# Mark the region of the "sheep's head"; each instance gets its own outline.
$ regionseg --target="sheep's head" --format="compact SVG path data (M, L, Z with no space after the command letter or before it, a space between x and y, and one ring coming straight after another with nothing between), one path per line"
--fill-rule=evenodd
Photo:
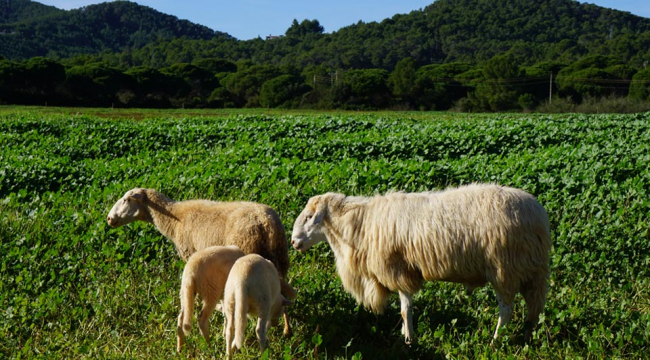
M146 221L150 221L150 216L144 203L146 196L144 189L137 188L129 190L122 198L117 201L110 211L107 217L108 224L113 227L118 227L139 220Z
M323 222L328 212L328 207L323 195L311 197L305 208L295 221L292 233L292 239L291 243L294 248L300 252L304 252L317 243L328 240L323 230Z
M280 293L279 296L275 303L272 307L270 317L272 327L273 326L277 326L279 323L279 318L282 314L285 307L293 304L293 302L287 299Z

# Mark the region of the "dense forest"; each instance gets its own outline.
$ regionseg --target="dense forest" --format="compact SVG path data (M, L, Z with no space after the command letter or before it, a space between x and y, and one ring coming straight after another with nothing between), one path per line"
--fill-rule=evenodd
M256 107L373 109L378 108L436 110L455 109L469 111L533 110L554 103L558 106L617 99L639 103L650 102L650 19L571 0L437 0L426 8L376 22L354 24L328 34L317 20L294 20L283 35L267 39L239 40L227 34L185 21L127 1L118 1L65 11L26 0L6 0L0 8L0 99L1 103L137 107Z

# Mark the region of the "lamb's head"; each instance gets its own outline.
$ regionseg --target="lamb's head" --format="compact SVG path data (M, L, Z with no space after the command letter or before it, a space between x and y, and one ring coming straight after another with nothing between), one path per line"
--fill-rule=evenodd
M300 252L304 252L314 245L327 239L324 229L324 221L329 217L330 205L330 198L334 195L329 193L324 195L315 196L309 199L307 205L295 221L292 233L292 239L291 243L294 248Z
M127 191L126 194L114 204L107 217L108 224L113 227L118 227L139 220L146 221L150 221L150 216L146 208L145 202L146 198L146 194L144 189L137 188Z

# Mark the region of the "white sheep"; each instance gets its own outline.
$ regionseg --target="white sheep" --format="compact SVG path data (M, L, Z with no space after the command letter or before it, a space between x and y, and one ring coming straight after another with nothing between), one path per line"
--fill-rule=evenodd
M194 311L194 302L196 293L202 297L203 306L199 319L199 329L205 340L209 343L209 320L219 300L221 300L228 275L235 261L246 254L234 245L229 246L213 246L195 252L186 263L183 273L180 294L181 309L178 317L177 334L177 351L180 352L185 340L191 329L191 322Z
M247 315L257 315L258 319L256 327L256 333L262 354L266 346L266 332L273 326L277 325L277 320L284 307L292 303L281 295L281 280L274 266L271 262L256 254L250 254L238 259L233 266L227 279L224 291L223 311L225 316L224 333L228 358L231 359L234 352L242 347L247 325Z
M186 262L194 252L211 246L222 245L235 245L247 254L256 253L272 261L283 279L285 279L289 268L288 247L284 228L278 213L269 206L252 202L219 202L204 200L173 201L163 194L153 189L136 188L126 192L124 196L115 203L107 217L108 224L113 227L118 227L138 220L154 224L161 233L173 242L180 257ZM288 336L291 332L286 312L284 318L284 334Z
M420 289L424 281L440 280L465 284L468 292L489 282L495 290L499 306L499 320L493 337L497 339L499 328L510 321L514 296L520 291L527 303L528 311L525 326L525 340L529 340L545 304L549 274L550 228L546 211L533 196L521 190L493 185L475 184L439 192L409 193L390 193L384 196L366 197L347 197L341 194L331 193L312 197L294 223L291 245L302 253L318 242L328 241L335 255L337 269L344 287L359 302L381 314L391 292L398 291L401 303L402 332L408 344L414 339L412 319L412 295Z

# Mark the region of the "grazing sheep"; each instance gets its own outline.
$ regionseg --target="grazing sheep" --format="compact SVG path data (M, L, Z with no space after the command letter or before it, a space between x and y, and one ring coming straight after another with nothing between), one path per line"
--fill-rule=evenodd
M138 220L154 224L161 233L173 242L180 257L186 262L194 252L211 246L222 245L235 245L247 254L256 253L272 261L283 279L286 277L289 266L288 249L285 231L279 216L275 210L266 205L250 202L219 202L203 200L174 201L153 189L136 188L126 192L124 196L116 202L107 217L108 224L113 227L118 227ZM291 331L289 326L288 315L284 313L284 334L289 335Z
M234 245L229 246L213 246L195 252L189 259L184 268L180 293L181 310L178 317L177 334L177 351L180 352L185 340L191 329L191 322L194 311L194 302L196 293L202 297L203 306L199 319L199 329L205 340L209 343L209 320L219 300L221 300L228 275L235 261L246 255Z
M292 304L281 295L281 280L274 266L271 262L256 254L249 254L237 260L233 266L226 282L224 292L223 311L225 316L224 333L228 358L231 359L233 352L242 347L247 325L247 314L258 315L256 333L262 354L266 346L266 332L278 323L277 319L285 306Z
M398 291L401 303L402 332L408 344L414 339L412 316L412 295L420 289L424 280L438 280L463 283L468 292L489 282L495 290L499 306L499 317L494 339L498 337L498 330L511 319L513 299L518 291L522 294L527 304L528 310L525 326L525 341L529 340L545 303L549 273L550 229L546 211L533 196L521 190L493 185L476 184L438 192L410 193L390 193L384 196L366 197L347 197L341 194L331 193L312 197L294 223L291 245L302 253L318 242L328 241L335 255L337 269L344 287L359 302L381 314L391 292Z

